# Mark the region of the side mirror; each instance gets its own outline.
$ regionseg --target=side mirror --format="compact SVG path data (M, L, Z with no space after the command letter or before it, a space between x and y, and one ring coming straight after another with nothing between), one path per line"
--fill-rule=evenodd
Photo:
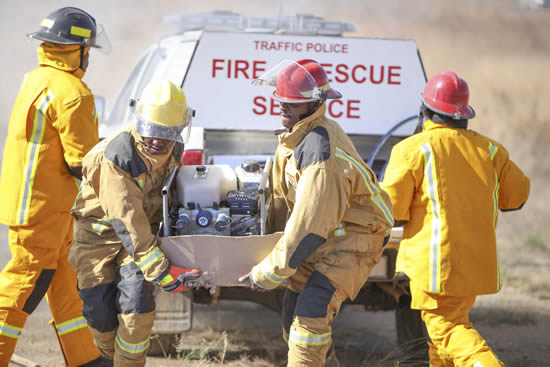
M100 124L104 122L106 117L106 99L102 96L95 95L94 97L95 101L95 108L97 113L98 119Z

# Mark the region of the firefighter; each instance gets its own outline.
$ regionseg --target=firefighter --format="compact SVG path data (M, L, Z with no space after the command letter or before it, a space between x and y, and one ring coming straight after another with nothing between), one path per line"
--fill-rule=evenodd
M330 360L335 361L331 325L344 300L355 298L382 254L383 247L394 224L389 197L380 187L374 173L364 162L349 138L337 123L325 117L327 99L342 98L341 94L330 87L326 72L315 60L305 59L297 61L284 61L258 79L255 84L276 85L272 98L280 103L282 127L276 132L279 136L279 144L275 154L273 171L274 215L273 231L284 228L284 233L270 254L240 279L253 289L270 290L288 282L282 309L283 335L289 346L288 366L324 366Z
M508 152L501 144L468 128L468 120L476 115L469 103L469 89L467 83L453 72L443 72L432 77L426 85L422 95L421 116L424 122L422 131L400 142L393 148L382 185L391 197L396 224L405 225L395 270L409 276L412 299L412 308L420 310L430 338L429 353L431 366L472 366L479 367L504 366L469 321L468 315L478 295L496 293L502 287L497 255L495 230L499 211L508 211L521 209L529 195L529 180L509 157Z
M93 94L82 80L88 66L90 48L106 52L111 48L105 33L92 16L79 8L65 7L53 12L43 19L38 31L26 35L30 38L42 41L37 51L39 67L26 74L12 112L4 152L0 185L0 222L9 226L9 242L12 258L0 274L0 366L7 366L26 321L45 295L53 317L50 323L54 326L67 366L99 366L103 364L81 312L82 304L77 291L75 273L66 260L73 233L73 220L69 214L78 190L82 158L98 142L97 117Z
M172 82L161 80L152 82L145 87L139 100L131 102L136 122L134 126L129 127L98 144L83 159L83 185L71 212L76 221L75 239L69 251L69 262L76 269L81 297L84 303L83 314L87 321L102 356L113 361L116 366L144 366L155 314L154 292L156 283L163 290L174 293L185 291L185 281L196 277L201 273L195 269L188 270L172 265L160 249L155 236L161 220L162 199L161 190L167 178L180 162L183 149L182 130L188 137L193 111L187 105L183 91Z

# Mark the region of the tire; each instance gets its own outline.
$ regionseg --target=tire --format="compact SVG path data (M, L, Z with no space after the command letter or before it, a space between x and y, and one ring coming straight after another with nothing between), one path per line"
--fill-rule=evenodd
M177 347L181 338L181 334L152 334L150 341L150 348L148 352L148 356L156 356L167 357L173 355L177 353Z
M416 362L428 362L429 358L428 354L427 331L424 323L421 318L420 311L416 310L410 308L410 296L402 296L395 311L395 316L397 339L400 349L407 361Z

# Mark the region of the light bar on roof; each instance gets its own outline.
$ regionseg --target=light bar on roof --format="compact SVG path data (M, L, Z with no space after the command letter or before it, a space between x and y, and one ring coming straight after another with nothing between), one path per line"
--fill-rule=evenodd
M199 30L207 30L282 33L294 33L311 35L320 34L318 35L338 36L345 32L352 32L357 30L357 26L351 22L331 21L327 21L322 18L306 14L298 14L294 16L283 16L275 18L245 16L229 11L214 11L191 14L176 14L165 16L163 20L165 24L175 24L180 25L180 32Z

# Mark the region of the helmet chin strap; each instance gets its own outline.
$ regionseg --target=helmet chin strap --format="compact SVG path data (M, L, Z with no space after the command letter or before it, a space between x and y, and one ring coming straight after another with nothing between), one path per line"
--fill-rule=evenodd
M84 49L84 46L82 45L80 45L80 64L79 68L84 71L86 71L83 68Z

